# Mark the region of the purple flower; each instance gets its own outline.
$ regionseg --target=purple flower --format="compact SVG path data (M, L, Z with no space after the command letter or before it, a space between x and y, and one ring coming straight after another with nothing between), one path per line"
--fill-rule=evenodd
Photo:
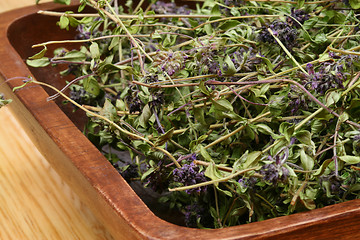
M263 177L264 180L274 185L278 183L278 182L282 182L286 181L289 175L289 173L288 169L283 166L279 165L275 164L277 163L272 163L270 164L266 164L263 166L262 167L259 172Z
M291 51L294 46L296 46L296 39L298 38L298 34L297 30L293 28L286 22L275 20L274 22L267 27L262 27L260 32L258 36L259 41L264 42L272 43L276 43L276 41L274 38L267 29L269 27L273 32L285 46L287 49Z
M204 172L199 172L199 168L192 162L191 164L184 164L181 168L177 168L173 170L173 178L175 182L177 182L181 183L185 186L189 186L203 182L207 181L205 175L204 177ZM188 195L189 194L196 192L196 193L205 192L207 188L204 186L205 187L201 187L189 189L185 191Z
M307 12L301 9L297 9L293 8L291 10L291 17L287 17L287 21L289 24L294 26L298 28L300 27L299 23L302 24L307 20L308 20L310 16L309 15ZM298 22L294 21L295 18Z

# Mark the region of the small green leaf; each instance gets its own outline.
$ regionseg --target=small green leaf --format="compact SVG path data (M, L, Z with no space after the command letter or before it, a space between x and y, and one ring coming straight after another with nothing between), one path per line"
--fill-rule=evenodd
M356 156L346 155L344 156L339 156L338 158L343 161L347 164L356 164L360 163L360 156Z
M94 58L99 58L101 54L99 48L98 44L95 42L93 42L90 46L89 51L90 49L91 57Z
M360 1L358 0L349 0L349 2L350 6L354 9L360 9Z
M339 124L343 123L349 119L349 115L345 112L343 112L339 117Z
M274 66L268 58L264 57L263 57L259 54L257 54L256 57L259 58L260 58L264 61L267 66L269 71L273 74L275 74L275 72L273 70Z
M341 96L341 93L338 91L331 91L331 92L327 94L325 98L326 102L326 106L329 106L336 103L340 100Z
M298 0L297 3L296 9L297 8L298 9L303 7L305 2L305 0Z
M314 172L313 176L321 176L324 172L329 164L334 160L332 159L328 159L326 160L322 163L322 164L319 169L317 169L315 173Z
M71 0L53 0L55 4L56 3L57 3L69 5L71 2Z
M163 134L158 138L156 139L155 144L157 146L161 146L165 144L166 142L172 138L174 132L174 128L171 128L170 130Z
M227 20L229 21L225 21L219 28L222 30L226 31L230 29L235 27L240 24L240 22L236 20Z
M106 98L104 105L100 112L99 112L101 116L102 116L112 121L117 117L117 113L116 109L112 104L110 100Z
M254 151L247 154L246 160L243 166L244 169L248 168L253 165L257 163L260 158L260 157L262 153L261 151Z
M211 162L212 160L211 156L210 155L207 151L204 146L200 145L200 153L205 160Z
M74 62L78 62L85 61L86 59L86 54L80 51L74 50L72 51L67 52L64 56L60 57L54 58L54 60L64 60Z
M306 154L304 149L301 149L300 153L300 157L302 165L304 169L304 170L309 171L313 169L314 165L314 159L307 154Z
M39 59L29 60L31 59L26 60L27 65L31 66L32 67L44 67L49 65L50 63L50 62L49 58L45 57L43 57Z
M148 123L148 121L152 115L151 109L150 108L148 104L146 104L142 110L142 112L139 118L139 125L144 128L146 128Z
M225 59L224 60L224 65L222 70L223 74L228 75L232 75L236 73L236 69L234 64L230 57L228 56L230 55L226 55ZM226 67L225 65L226 63Z
M314 40L316 42L314 43L320 44L324 44L327 40L327 38L325 34L323 33L319 33L321 34L317 34Z
M83 80L83 84L85 91L86 91L96 96L100 93L100 87L96 79L92 77L90 77Z
M231 103L228 100L224 99L220 99L218 100L212 100L212 103L215 109L215 110L222 111L233 111L233 107Z
M59 22L58 23L61 29L63 29L68 28L70 21L68 17L64 15L63 14L60 18Z
M294 133L295 136L300 142L309 146L312 146L313 144L311 136L311 133L309 131L305 130L301 130Z
M28 59L32 60L39 59L43 58L46 52L47 52L47 48L48 47L44 46L44 49L43 49L38 53L28 58Z
M273 131L268 125L264 124L256 124L254 127L255 129L261 133L268 135L274 136L276 134Z
M222 174L220 172L214 163L214 162L211 161L209 165L206 169L204 173L204 175L212 180L217 180L223 178ZM215 184L216 187L219 184Z
M284 135L285 138L289 143L292 136L293 136L295 125L287 122L284 122L280 124L279 128L279 132Z

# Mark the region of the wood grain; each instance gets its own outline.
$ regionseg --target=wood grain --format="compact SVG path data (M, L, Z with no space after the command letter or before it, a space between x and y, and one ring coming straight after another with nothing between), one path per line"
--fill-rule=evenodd
M21 239L113 239L103 225L94 217L93 213L89 210L72 190L59 176L50 166L46 160L37 149L26 134L22 126L14 116L11 105L0 109L0 219L0 239L4 240ZM11 9L34 4L35 0L0 0L0 12L4 12ZM45 0L41 2L47 2L50 0Z

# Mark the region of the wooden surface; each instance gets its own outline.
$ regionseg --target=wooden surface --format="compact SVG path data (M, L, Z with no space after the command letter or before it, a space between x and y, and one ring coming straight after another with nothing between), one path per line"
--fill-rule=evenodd
M35 147L26 134L24 130L12 113L11 105L0 109L0 222L0 239L4 240L21 239L112 239L102 224L97 220L89 209L81 202L79 198L61 179ZM0 12L34 4L36 0L0 0ZM50 0L44 0L40 2L47 2Z

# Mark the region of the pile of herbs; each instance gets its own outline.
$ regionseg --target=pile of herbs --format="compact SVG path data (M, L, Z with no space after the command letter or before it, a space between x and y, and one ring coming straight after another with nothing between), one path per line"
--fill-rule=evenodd
M360 166L360 61L359 57L360 25L360 4L357 0L339 1L292 1L272 0L268 1L208 0L194 4L192 8L171 2L152 1L144 8L130 0L123 4L105 0L80 0L79 12L87 5L95 9L98 14L42 12L59 17L58 27L65 29L76 27L78 32L74 40L40 43L43 50L26 61L30 66L37 67L60 64L69 66L62 74L73 74L73 80L61 91L49 98L51 100L62 95L78 109L86 111L89 121L84 132L114 165L127 181L141 181L144 187L163 194L159 201L179 210L184 214L186 225L192 227L219 228L253 222L317 208L359 198L360 184L359 174ZM48 45L82 41L82 47L76 50L59 47L51 57L45 56ZM116 151L129 151L132 160L128 163L116 155ZM70 87L70 96L66 97L62 91Z

